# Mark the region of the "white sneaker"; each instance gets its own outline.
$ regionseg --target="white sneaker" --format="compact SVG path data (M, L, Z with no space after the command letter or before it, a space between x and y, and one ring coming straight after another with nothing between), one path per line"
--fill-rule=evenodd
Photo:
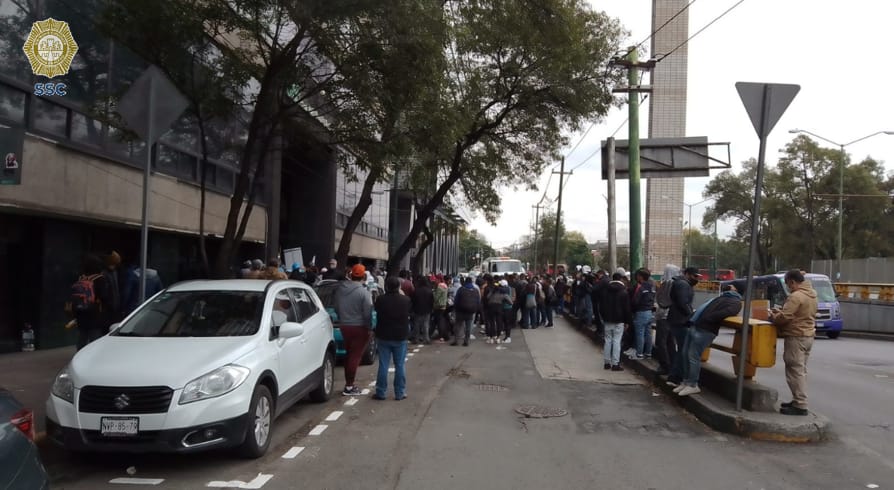
M678 392L679 397L680 396L686 396L700 393L701 389L697 386L685 386L683 389Z
M486 339L486 343L489 344L493 344L494 342L493 338L489 337Z
M497 344L501 344L503 343L502 339L501 339L498 337L495 338L495 343Z
M672 381L666 381L666 383L668 386L677 387L679 386L678 383L676 383Z
M688 386L680 384L682 385L680 385L676 386L673 390L674 393L679 393Z
M633 348L631 348L624 352L624 353L626 356L631 358L636 356L636 350Z
M474 335L470 335L470 340L476 340L476 337Z
M507 344L511 343L511 339L512 338L508 337L503 340L504 345L505 344Z

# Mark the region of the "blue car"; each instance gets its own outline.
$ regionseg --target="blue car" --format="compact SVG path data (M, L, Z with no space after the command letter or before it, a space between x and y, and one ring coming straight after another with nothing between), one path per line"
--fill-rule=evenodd
M334 327L333 331L336 348L336 360L343 360L346 355L346 351L344 347L344 341L339 326L339 320L334 307L334 295L340 281L331 279L320 281L315 287L316 292L330 316ZM361 365L370 365L375 363L378 356L376 338L372 337L361 360ZM384 294L384 291L375 283L367 283L372 295L374 303L379 295ZM372 327L375 328L377 322L375 309L372 313Z
M34 435L33 412L24 408L20 402L14 398L10 392L0 387L0 489L38 489L43 490L49 488L49 479L39 456L37 448L33 442Z

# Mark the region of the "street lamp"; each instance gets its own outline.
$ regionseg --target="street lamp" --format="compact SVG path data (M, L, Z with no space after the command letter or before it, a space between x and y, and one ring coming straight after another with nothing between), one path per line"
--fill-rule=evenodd
M844 191L843 187L844 179L844 169L846 157L845 147L881 134L890 135L894 135L894 131L878 131L846 143L839 143L809 131L800 129L791 129L788 133L795 134L802 133L810 135L833 145L838 146L840 151L839 174L838 216L838 224L836 250L836 266L837 272L834 280L840 279L843 248L842 244L843 234L843 203Z
M691 234L692 222L692 208L699 205L713 200L713 198L708 198L696 203L690 204L675 198L665 195L661 195L661 199L666 199L678 202L689 208L688 211L690 235L687 241L686 263L683 267L687 267L691 266L691 250L692 238ZM715 219L714 235L715 241L715 249L716 249L717 237L717 224ZM716 261L716 250L715 251L715 263Z

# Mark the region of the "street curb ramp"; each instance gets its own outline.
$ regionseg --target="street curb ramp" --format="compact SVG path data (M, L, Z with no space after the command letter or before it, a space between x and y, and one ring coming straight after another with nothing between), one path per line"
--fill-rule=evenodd
M681 397L673 393L673 388L665 383L667 378L657 375L657 364L653 362L626 358L622 355L625 366L632 369L652 383L654 387L671 397L685 409L694 415L702 422L714 430L757 440L794 443L809 443L827 440L830 436L830 421L825 416L812 412L806 416L788 416L777 413L744 411L739 412L732 408L726 408L721 405L730 403L718 395L705 391L699 394ZM583 326L577 318L567 314L565 318L582 333L589 337L597 345L603 345L603 340L594 329Z

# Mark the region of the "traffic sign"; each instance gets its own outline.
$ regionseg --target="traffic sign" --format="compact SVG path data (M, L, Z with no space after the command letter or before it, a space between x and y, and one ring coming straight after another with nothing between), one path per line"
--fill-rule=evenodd
M759 138L766 138L799 91L801 86L790 84L776 84L741 82L736 82L736 88Z

